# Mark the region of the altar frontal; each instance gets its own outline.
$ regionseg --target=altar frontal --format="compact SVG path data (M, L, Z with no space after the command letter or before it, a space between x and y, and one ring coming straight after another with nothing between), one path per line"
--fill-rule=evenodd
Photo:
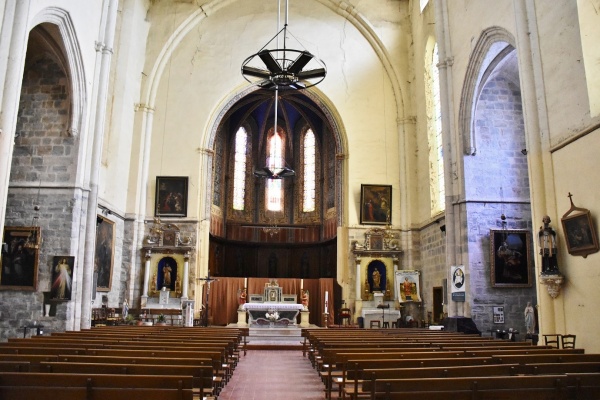
M265 325L282 327L290 325L296 325L296 319L303 306L297 303L297 296L294 294L283 294L282 289L276 280L272 280L265 284L263 294L250 294L248 303L243 304L243 309L247 311L249 316L249 323L252 325Z

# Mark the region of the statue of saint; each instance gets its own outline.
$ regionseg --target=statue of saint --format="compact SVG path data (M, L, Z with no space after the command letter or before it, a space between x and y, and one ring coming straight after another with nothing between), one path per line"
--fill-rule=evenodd
M534 333L535 323L534 313L534 309L531 303L532 302L528 302L526 307L524 311L524 315L527 334L531 334Z
M381 288L381 275L378 269L379 268L375 268L372 273L373 285L373 290L380 290Z
M302 290L301 298L301 302L304 310L308 310L309 302L309 293L308 289L303 289L305 290Z
M242 309L244 304L246 303L247 293L246 289L244 288L240 289L238 289L238 299L239 309Z
M543 219L544 226L539 229L538 238L540 250L540 254L542 257L542 274L557 274L559 271L557 259L557 248L556 233L553 228L549 226L551 221L550 217L546 215Z

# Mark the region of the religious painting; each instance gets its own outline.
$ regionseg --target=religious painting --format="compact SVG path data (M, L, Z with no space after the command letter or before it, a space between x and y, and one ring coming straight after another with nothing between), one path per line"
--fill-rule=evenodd
M72 286L72 281L75 257L73 256L53 256L52 273L52 277L50 295L50 300L61 300L66 301L71 300Z
M164 217L187 217L188 187L188 177L156 177L156 183L155 206L155 216Z
M568 252L572 255L587 257L588 254L594 253L599 250L599 246L595 229L591 216L590 211L586 210L585 212L564 216L561 220Z
M412 270L400 270L395 272L396 285L398 296L398 302L421 302L419 281L420 275L420 271Z
M391 223L392 215L392 211L391 207L392 201L392 185L375 185L361 184L360 215L360 224L386 225Z
M41 232L39 227L6 227L5 225L2 248L0 282L0 290L14 290L35 291L37 288L37 284L39 253Z
M531 287L532 283L531 276L532 263L531 258L531 233L526 230L490 230L490 241L491 287Z
M94 271L96 275L96 290L102 292L108 292L111 288L114 254L115 223L104 216L97 215L96 242L94 260Z

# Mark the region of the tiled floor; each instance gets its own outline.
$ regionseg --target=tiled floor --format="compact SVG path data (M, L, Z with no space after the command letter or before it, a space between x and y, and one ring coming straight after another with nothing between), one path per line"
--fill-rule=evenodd
M248 350L246 357L242 356L231 379L219 396L219 400L321 400L325 398L324 385L308 359L302 356L302 351L296 350Z

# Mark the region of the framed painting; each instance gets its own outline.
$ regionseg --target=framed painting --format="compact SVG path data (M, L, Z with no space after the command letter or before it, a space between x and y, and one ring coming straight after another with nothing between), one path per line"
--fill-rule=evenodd
M420 271L414 270L400 270L395 272L396 288L398 296L397 296L399 303L408 302L421 302L419 281L420 279Z
M5 226L4 231L2 250L0 281L0 290L14 290L35 291L37 288L37 281L41 231L39 227L9 227Z
M392 217L392 211L391 207L392 201L392 185L376 185L362 184L361 187L360 210L360 224L379 225L385 225L390 224Z
M564 216L561 220L564 232L565 239L568 251L571 255L587 257L587 255L597 252L599 248L598 240L589 209L584 212Z
M532 287L531 271L532 267L531 252L531 233L526 230L490 230L490 247L491 283L492 287Z
M156 177L156 184L155 207L155 216L162 217L187 217L188 187L188 177Z
M52 273L52 281L50 293L50 300L60 300L64 301L71 300L72 286L72 280L74 268L75 256L53 256Z
M110 291L112 278L114 254L115 225L114 222L100 215L97 216L96 240L94 264L94 271L97 277L96 280L96 290L102 292L106 292Z

